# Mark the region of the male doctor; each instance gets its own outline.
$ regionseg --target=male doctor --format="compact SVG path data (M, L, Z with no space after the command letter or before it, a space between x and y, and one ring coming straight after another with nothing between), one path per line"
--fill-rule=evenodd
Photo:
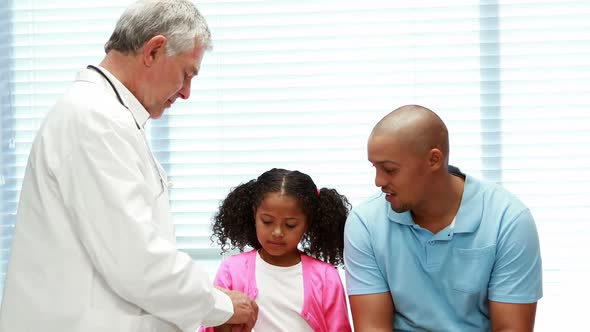
M248 332L255 325L257 305L242 293L215 289L205 273L185 254L177 250L170 212L166 174L146 143L144 127L148 118L157 118L179 98L188 99L192 80L198 74L204 52L211 48L211 36L205 20L189 0L147 0L134 3L121 16L111 37L105 46L106 56L99 66L82 70L72 86L49 113L35 139L25 172L0 316L0 332L104 332L195 331L200 324L213 326L225 323L235 324Z

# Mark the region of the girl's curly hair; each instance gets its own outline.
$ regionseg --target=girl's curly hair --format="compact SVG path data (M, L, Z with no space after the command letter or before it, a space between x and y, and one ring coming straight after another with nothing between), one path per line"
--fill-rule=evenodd
M346 197L340 194L334 189L324 188L318 189L309 175L300 172L274 168L260 175L257 179L248 181L232 189L228 195L221 203L218 211L213 218L213 229L212 242L216 238L224 253L233 248L243 251L247 245L255 249L260 249L261 245L257 240L255 224L255 210L269 193L280 192L297 199L309 223L308 228L301 241L302 251L308 255L337 266L343 264L344 226L351 206Z

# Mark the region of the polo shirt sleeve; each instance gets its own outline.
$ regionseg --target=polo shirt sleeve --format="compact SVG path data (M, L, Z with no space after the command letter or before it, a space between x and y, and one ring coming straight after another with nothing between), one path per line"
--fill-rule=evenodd
M381 270L378 265L375 255L375 251L371 239L371 230L365 221L353 210L350 214L345 225L344 239L345 237L344 249L345 273L347 291L348 295L358 295L388 292L389 288Z
M542 297L542 266L538 234L533 217L528 209L525 209L513 219L503 223L501 232L498 239L497 246L496 261L491 276L488 289L488 299L492 301L510 303L534 303Z

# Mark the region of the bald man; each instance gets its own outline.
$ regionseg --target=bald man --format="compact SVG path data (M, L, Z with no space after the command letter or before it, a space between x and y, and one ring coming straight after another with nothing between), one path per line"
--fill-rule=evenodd
M526 206L510 193L496 185L483 182L464 174L448 164L449 153L448 132L442 120L432 110L416 105L407 105L394 110L377 123L368 139L368 158L376 170L375 185L383 191L353 209L346 224L345 235L345 265L347 289L356 332L372 331L533 331L536 303L542 296L542 271L538 236L533 217Z

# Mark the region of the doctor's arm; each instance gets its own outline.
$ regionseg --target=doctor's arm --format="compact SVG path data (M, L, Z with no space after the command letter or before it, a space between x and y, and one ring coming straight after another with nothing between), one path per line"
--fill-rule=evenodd
M231 332L232 330L249 331L254 327L257 319L258 309L256 302L252 300L245 294L234 289L232 273L240 273L242 269L232 270L232 266L229 260L224 260L220 265L213 283L214 283L215 287L230 296L234 305L234 316L228 321L222 325L204 328L200 331L207 332ZM245 305L250 306L255 310L251 311L241 310L240 305ZM249 312L251 315L244 317L240 317L242 312Z
M213 287L204 271L198 267L187 254L178 251L175 242L165 196L161 192L161 184L158 177L147 172L154 171L151 160L145 157L147 151L142 137L133 122L108 118L112 113L84 112L85 118L80 120L82 129L78 134L78 146L73 150L56 175L64 202L69 211L73 227L93 266L109 287L122 298L149 313L186 331L194 331L200 322L219 324L228 320L232 315L232 304L229 297Z

